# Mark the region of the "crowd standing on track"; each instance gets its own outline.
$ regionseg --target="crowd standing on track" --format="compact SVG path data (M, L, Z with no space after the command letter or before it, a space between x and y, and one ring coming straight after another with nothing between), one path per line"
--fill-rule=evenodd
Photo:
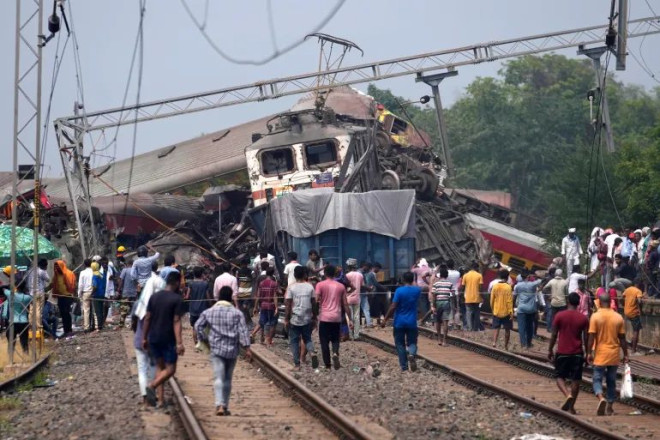
M402 374L417 369L419 326L434 324L439 346L446 346L450 331L485 331L480 315L482 306L487 300L492 311L492 346L498 347L500 332L504 329L504 350L509 350L513 322L516 318L522 349L533 347L540 313L544 313L551 338L547 357L554 363L558 387L564 398L561 409L574 413L585 363L593 364L593 387L598 415L612 414L617 367L628 358L624 319L632 326L631 355L637 354L643 298L659 296L660 230L646 228L632 232L595 228L585 251L573 227L561 241L561 254L544 273L514 272L502 265L483 295L485 267L474 261L467 271L450 260L432 267L423 258L401 276L399 285L385 284L380 264L349 258L342 267L326 263L317 250L310 250L305 264L299 263L297 252L289 252L279 269L274 256L262 250L253 259L242 257L237 266L226 260L216 268L187 266L169 254L162 256L164 265L159 269L160 254L145 246L138 247L135 260L126 256L122 246L115 262L101 255L84 261L78 276L61 260L55 261L52 278L47 274L48 261L40 261L37 270L17 274L17 288L13 294L16 337L26 352L31 306L44 318L37 324L53 337L58 337L48 291L58 306L65 338L81 325L84 332L103 331L108 321L133 329L139 392L145 405L164 406L163 384L176 373L178 357L184 355L182 319L188 312L195 349L209 353L213 376L216 415L229 415L233 374L241 348L251 357L250 345L258 341L270 348L277 330L288 337L294 372L303 372L309 357L313 371L341 369L340 346L342 342L359 340L364 328L371 328L374 321L383 328L392 319L393 337ZM7 320L8 301L2 305L2 319ZM313 333L318 332L321 366ZM588 268L582 272L580 263L586 255ZM31 288L35 276L37 288Z

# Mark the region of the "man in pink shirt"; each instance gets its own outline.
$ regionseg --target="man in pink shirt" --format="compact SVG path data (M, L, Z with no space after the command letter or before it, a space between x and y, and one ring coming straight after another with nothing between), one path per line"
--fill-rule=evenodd
M346 276L351 285L348 292L347 301L350 312L350 316L353 323L353 329L352 340L358 340L359 336L361 322L360 311L360 294L362 287L364 284L364 276L357 269L357 259L349 258L346 262L348 272Z
M325 279L317 284L315 289L319 308L319 337L323 359L326 369L330 369L331 365L330 346L330 342L332 345L332 364L336 370L340 368L339 353L341 317L348 309L346 289L342 284L334 280L336 269L334 265L327 265L324 270Z
M231 264L228 262L224 262L220 268L220 275L215 279L213 293L214 298L216 301L219 300L219 292L222 287L227 286L231 288L233 293L232 297L237 308L239 307L238 302L238 281L236 277L231 274Z
M425 258L421 258L415 266L411 270L415 275L415 284L421 289L422 293L419 298L418 307L418 319L423 319L429 316L430 305L428 299L429 283L432 273Z

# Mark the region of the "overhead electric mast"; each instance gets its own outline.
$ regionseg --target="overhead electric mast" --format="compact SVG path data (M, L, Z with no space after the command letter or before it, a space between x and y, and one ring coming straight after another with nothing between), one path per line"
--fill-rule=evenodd
M334 87L377 81L409 75L420 75L426 72L455 70L457 67L563 49L602 43L610 30L611 26L593 26L582 28L485 43L393 59L274 79L210 91L115 108L57 119L54 123L71 200L84 200L87 209L91 201L86 180L88 172L88 158L84 155L82 142L86 133L119 126L155 120L245 103L261 101L327 89L329 83ZM633 38L660 33L660 15L628 21L627 38ZM79 221L78 230L83 231L82 225Z

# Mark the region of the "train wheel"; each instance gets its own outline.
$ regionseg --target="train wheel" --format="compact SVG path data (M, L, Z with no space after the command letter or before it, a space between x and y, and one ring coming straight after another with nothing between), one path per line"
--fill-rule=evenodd
M393 170L387 170L382 173L381 178L381 188L384 190L396 190L400 189L401 185L399 177Z
M385 132L380 131L376 133L375 139L376 145L379 151L381 151L383 155L387 156L391 155L393 147L389 137Z
M425 200L431 200L435 197L439 184L438 178L433 172L433 171L427 168L419 168L421 169L414 170L411 174L421 181L416 188L418 198Z

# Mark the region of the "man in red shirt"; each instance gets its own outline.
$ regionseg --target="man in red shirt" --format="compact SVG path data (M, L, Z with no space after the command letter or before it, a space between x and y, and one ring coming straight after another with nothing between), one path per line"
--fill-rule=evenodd
M272 346L275 329L277 322L277 309L279 285L274 277L275 268L269 266L266 272L266 278L261 281L258 286L255 306L253 314L257 315L257 310L259 310L259 324L252 332L251 337L253 337L261 330L263 331L267 345Z
M580 296L575 292L568 294L568 309L557 313L553 320L552 329L553 329L549 345L548 359L554 363L558 389L566 396L561 409L575 414L574 405L579 392L584 360L584 349L587 345L587 334L589 326L589 319L576 309L580 303ZM558 339L557 352L552 352ZM567 387L566 380L570 380L570 392Z
M317 284L315 289L319 308L319 337L323 361L327 370L331 368L330 344L332 344L332 364L336 370L340 368L339 354L340 328L342 316L347 314L349 309L347 301L347 293L344 285L334 280L336 269L334 265L327 265L324 270L325 279ZM350 322L348 316L346 322Z

